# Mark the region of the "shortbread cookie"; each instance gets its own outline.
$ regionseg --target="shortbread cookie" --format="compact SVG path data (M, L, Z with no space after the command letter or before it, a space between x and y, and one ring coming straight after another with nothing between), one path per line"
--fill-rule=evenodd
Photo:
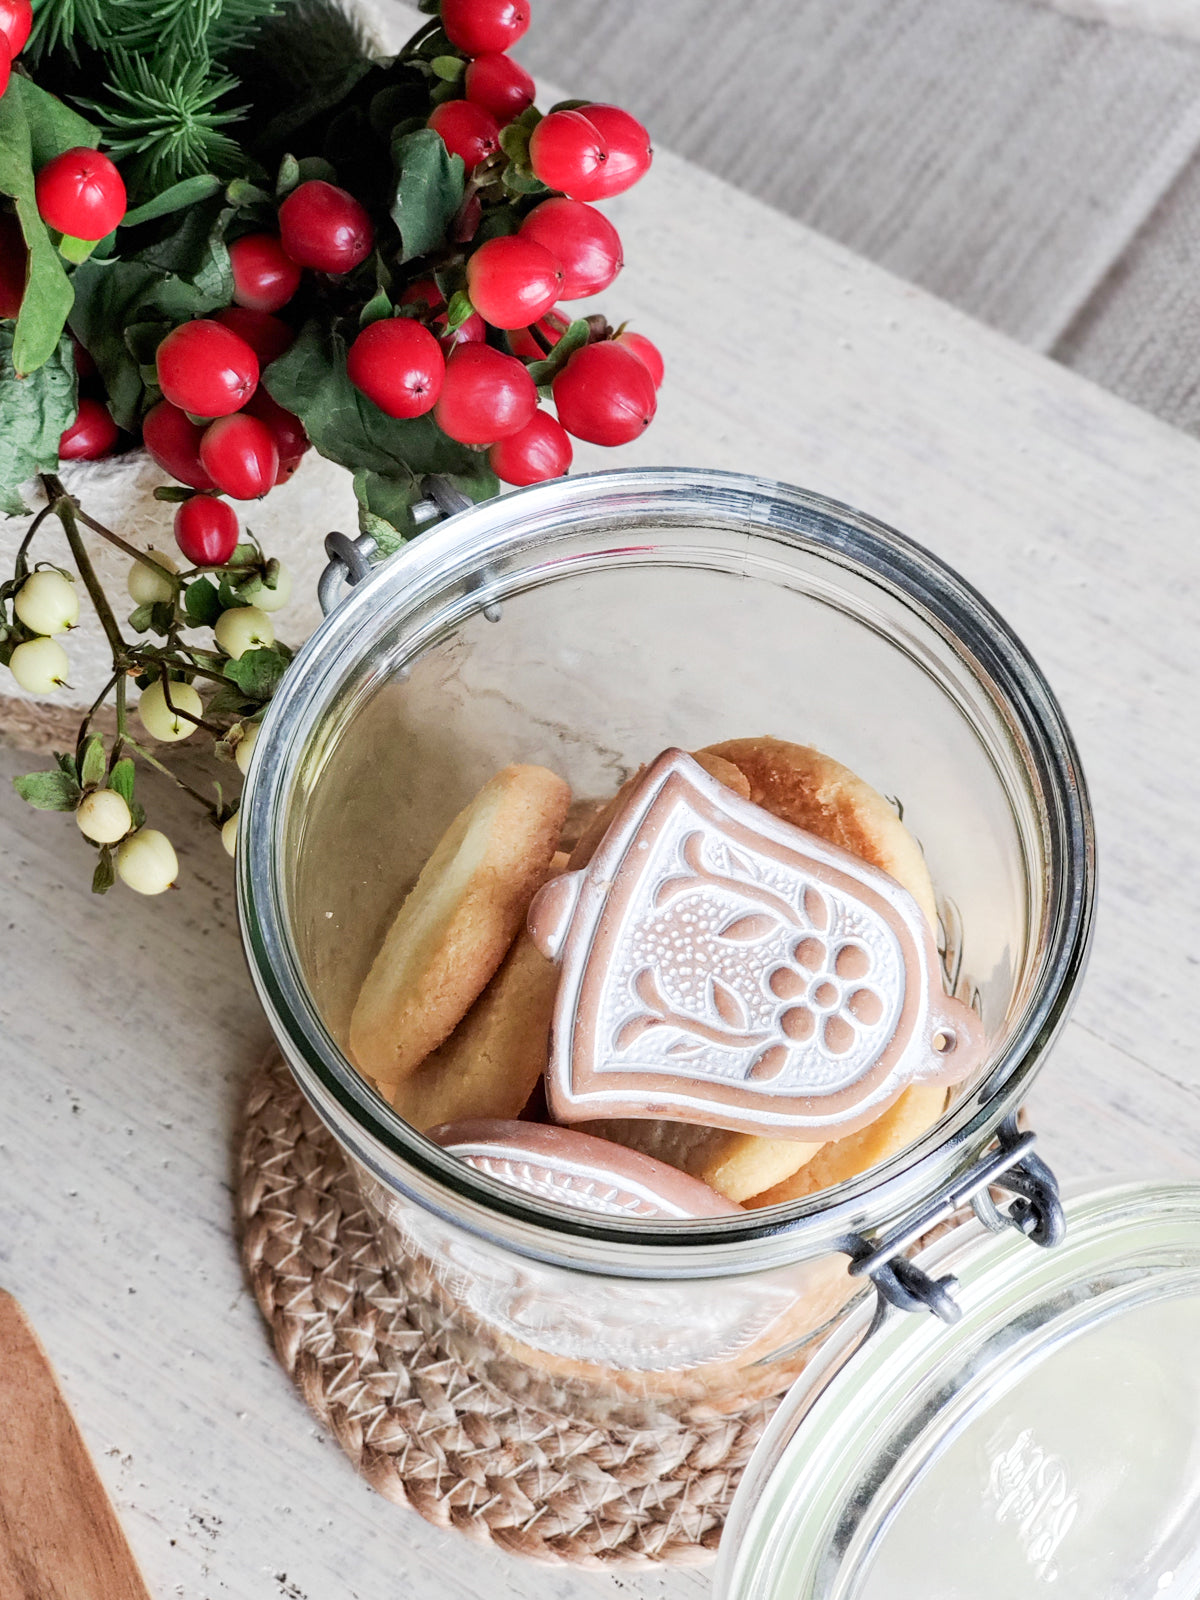
M804 1143L797 1140L764 1138L700 1125L652 1119L622 1118L580 1124L580 1129L666 1163L698 1179L728 1199L738 1203L795 1174L824 1147L819 1143Z
M647 768L643 765L621 787L618 791L589 821L570 853L569 868L575 870L586 866L621 807L643 776ZM745 799L750 799L750 782L733 763L707 752L696 752L693 757L708 774Z
M923 853L891 803L845 766L816 749L767 736L729 741L710 746L706 753L730 761L744 774L750 785L750 799L776 816L848 851L892 876L914 897L935 933L938 919L933 887Z
M485 786L444 835L399 910L359 994L350 1025L349 1046L357 1065L386 1091L402 1081L449 1036L497 970L523 922L533 895L545 880L570 800L568 784L545 768L515 764L503 770Z
M395 1110L420 1131L469 1118L511 1120L521 1114L540 1084L547 1065L550 1028L559 975L559 966L541 954L526 931L522 928L493 978L449 1038L387 1094ZM565 869L566 856L559 854L551 864L551 873Z
M947 1090L942 1085L912 1085L885 1113L863 1129L842 1139L829 1142L803 1168L764 1192L746 1199L746 1206L756 1209L795 1200L843 1182L881 1163L911 1144L938 1120L945 1106Z

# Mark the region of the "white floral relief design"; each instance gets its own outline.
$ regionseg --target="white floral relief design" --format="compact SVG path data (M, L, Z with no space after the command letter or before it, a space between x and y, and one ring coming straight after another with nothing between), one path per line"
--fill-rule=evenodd
M491 1147L459 1146L453 1147L455 1153L477 1171L507 1183L532 1196L579 1208L600 1215L646 1220L658 1218L684 1219L694 1215L685 1208L671 1204L664 1198L625 1180L619 1182L610 1177L560 1159L554 1164L534 1159L522 1151L499 1151Z
M681 808L639 863L639 885L601 998L597 1037L611 1042L600 1070L653 1072L711 1082L751 1083L767 1094L833 1093L857 1081L880 1055L894 1034L905 995L904 959L894 931L872 909L797 869L713 835L700 818Z

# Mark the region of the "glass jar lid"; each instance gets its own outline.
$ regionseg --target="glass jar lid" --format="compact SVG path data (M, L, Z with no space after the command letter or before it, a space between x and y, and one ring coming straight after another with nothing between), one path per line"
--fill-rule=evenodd
M716 1585L718 1600L1009 1600L1046 1591L1063 1600L1127 1600L1200 1594L1200 1198L1200 1184L1107 1187L1078 1192L1067 1205L1067 1242L1050 1251L1031 1252L1021 1236L991 1234L976 1221L955 1228L916 1259L933 1277L953 1273L962 1317L956 1324L864 1306L832 1334L782 1404L742 1480L726 1527Z

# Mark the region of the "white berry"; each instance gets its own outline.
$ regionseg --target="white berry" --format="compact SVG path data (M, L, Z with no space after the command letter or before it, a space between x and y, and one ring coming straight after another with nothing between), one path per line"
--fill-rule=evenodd
M75 811L75 819L80 830L88 839L101 844L112 844L124 838L132 826L132 816L128 805L122 795L111 789L101 789L86 795Z
M10 669L19 686L28 693L41 695L49 693L65 684L69 666L68 654L57 641L47 636L20 643L14 650L9 662Z
M242 736L235 749L235 758L237 766L244 775L248 772L251 758L260 730L260 724L256 723L242 724Z
M288 604L292 591L292 577L290 571L283 564L279 562L276 579L276 586L272 589L264 583L259 584L253 594L253 602L260 609L269 613L276 613Z
M215 625L214 632L217 644L231 659L237 659L250 650L269 647L275 642L274 628L269 616L258 605L236 607L222 612Z
M136 561L131 566L127 579L127 585L130 596L138 606L172 601L175 596L176 590L167 577L146 562ZM178 571L178 564L172 557L156 550L146 552L158 566L172 572Z
M238 830L238 816L235 814L226 820L221 829L221 838L224 848L231 857L235 856Z
M159 830L143 828L118 847L115 859L116 871L123 882L134 891L146 895L156 895L164 892L173 886L178 874L178 863L175 851L169 839Z
M189 713L191 717L200 717L203 711L201 698L193 686L180 682L170 683L171 707L168 707L162 681L158 680L143 691L137 706L138 717L146 731L153 738L161 742L173 742L184 739L196 730L196 723L178 713Z
M74 626L78 621L80 609L78 593L72 580L55 570L43 570L32 573L22 585L15 598L14 608L17 618L34 633L41 635L56 635Z

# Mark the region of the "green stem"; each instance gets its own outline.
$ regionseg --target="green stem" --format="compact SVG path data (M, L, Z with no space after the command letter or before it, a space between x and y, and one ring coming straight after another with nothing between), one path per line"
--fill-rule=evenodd
M147 647L135 647L130 651L133 662L139 666L146 664L157 666L179 667L181 665L173 657L169 649L159 650ZM224 674L197 664L192 661L189 654L189 659L183 669L222 686L228 686L231 680ZM181 645L176 647L182 653L185 647Z
M83 718L77 738L77 758L82 751L93 717L112 689L123 676L123 672L114 672Z
M139 550L127 542L123 538L94 519L79 506L77 502L71 501L75 514L83 524L126 554L167 578L177 589L181 584L178 576L160 563L150 554ZM63 490L63 498L68 498Z
M127 676L123 673L117 677L115 699L116 735L113 746L110 752L108 769L110 774L120 757L123 746L127 738Z
M53 503L49 503L37 513L18 549L15 562L14 577L23 578L27 572L26 556L31 543L45 520L54 510Z
M207 798L188 784L131 736L126 735L125 742L150 766L162 774L192 797L213 817L217 817L217 809Z
M76 519L74 502L66 494L60 481L51 475L43 475L42 482L53 509L61 522L82 580L88 592L112 651L114 669L120 672L128 661L128 647L93 567L80 533Z

